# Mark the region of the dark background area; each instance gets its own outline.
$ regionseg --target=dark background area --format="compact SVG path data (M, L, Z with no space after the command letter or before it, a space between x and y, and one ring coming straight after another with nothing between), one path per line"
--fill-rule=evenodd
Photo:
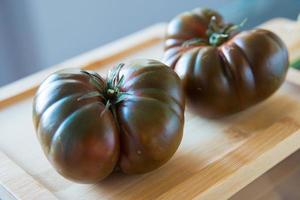
M263 22L276 17L283 17L295 19L300 11L300 0L189 0L154 0L150 1L132 0L123 1L121 0L90 0L86 1L80 0L76 1L72 0L53 0L49 1L33 0L0 0L0 86L6 84L47 67L53 65L124 36L159 22L168 21L177 14L198 7L207 7L215 9L222 13L227 21L231 21L237 23L241 22L244 18L248 19L245 29L253 27Z

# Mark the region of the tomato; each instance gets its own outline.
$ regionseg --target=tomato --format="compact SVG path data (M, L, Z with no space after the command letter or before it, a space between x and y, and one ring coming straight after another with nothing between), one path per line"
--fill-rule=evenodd
M98 182L117 169L128 174L146 173L159 167L171 158L181 142L184 122L184 96L179 77L171 69L160 62L153 60L136 60L120 66L110 72L106 80L94 72L77 69L69 69L56 72L49 76L40 86L35 96L33 104L33 119L39 141L49 161L53 164L57 171L65 177L75 181L86 183Z
M288 52L286 47L280 38L270 31L259 29L239 32L235 31L239 26L231 24L226 24L218 13L212 10L206 9L197 9L190 12L186 12L176 17L169 23L166 36L165 47L164 62L176 71L182 80L183 87L187 97L187 102L193 111L207 117L222 117L245 109L265 99L275 92L284 81L288 67Z

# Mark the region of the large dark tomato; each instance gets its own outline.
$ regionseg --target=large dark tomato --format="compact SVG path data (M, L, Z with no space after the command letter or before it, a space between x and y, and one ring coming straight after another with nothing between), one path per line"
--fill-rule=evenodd
M228 115L245 109L265 99L277 90L284 80L288 67L288 53L286 47L279 37L269 31L260 29L245 31L239 33L235 31L239 26L231 24L224 23L222 18L216 11L205 9L197 9L190 12L186 12L176 17L169 23L166 36L164 62L175 70L182 80L188 103L194 111L208 117L219 117Z
M179 77L170 68L155 60L136 60L120 66L110 72L106 80L93 72L76 69L71 69L59 71L49 76L40 86L34 99L33 108L33 118L38 137L44 152L49 160L55 167L60 174L74 181L89 183L98 181L109 175L114 169L118 169L125 173L132 174L145 173L157 168L170 159L177 149L181 141L184 121L184 96Z

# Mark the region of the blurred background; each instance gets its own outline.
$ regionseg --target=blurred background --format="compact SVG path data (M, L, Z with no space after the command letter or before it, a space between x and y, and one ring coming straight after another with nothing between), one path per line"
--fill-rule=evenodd
M124 1L120 0L111 0L107 1L99 0L78 1L70 0L53 0L49 1L31 0L22 1L18 0L0 0L0 86L6 84L47 67L53 65L124 36L159 22L168 21L178 13L198 7L207 7L215 9L222 13L228 21L239 23L245 18L249 18L244 28L251 28L265 21L275 17L283 17L295 19L300 11L300 0L189 0L153 0L149 1L133 0Z

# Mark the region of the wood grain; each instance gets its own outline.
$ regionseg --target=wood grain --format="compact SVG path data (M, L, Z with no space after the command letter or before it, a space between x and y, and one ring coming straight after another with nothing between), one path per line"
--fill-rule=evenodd
M293 154L280 163L247 186L233 196L230 200L241 200L239 199L248 200L255 200L276 199L300 199L300 192L298 186L299 186L300 168L299 164L300 162L300 150L299 150Z
M36 137L31 118L31 107L33 95L39 83L52 72L62 68L77 67L94 70L101 74L105 74L114 64L134 58L145 58L160 59L163 54L163 45L162 40L166 26L160 23L148 29L65 62L0 89L0 120L1 124L0 139L0 181L5 189L18 198L25 199L44 198L73 199L221 199L228 198L282 160L300 148L299 128L300 120L300 97L299 76L297 71L289 70L287 80L275 95L263 102L245 111L223 119L215 120L208 120L192 114L187 108L183 141L175 155L169 162L157 170L144 175L132 176L116 173L112 175L101 183L92 185L84 185L71 182L60 176L51 166L43 154ZM285 41L290 50L291 58L297 57L300 47L296 41L300 41L300 36L288 37L290 32L298 29L297 23L283 19L276 19L261 26L276 32Z
M226 199L230 197L235 193L248 184L268 169L276 164L285 158L287 154L289 155L296 151L299 147L300 134L299 125L295 124L292 119L284 119L274 124L265 130L252 135L248 140L236 149L228 153L228 154L199 171L196 175L174 187L166 193L162 195L159 199L166 199L166 197L170 199L192 199L196 198L207 199L220 199L220 197ZM188 193L184 192L186 188L190 188Z
M18 166L13 162L4 154L0 151L0 187L3 189L0 189L0 196L6 199L10 198L11 199L30 199L34 200L45 199L53 200L58 199L54 195L25 172Z

